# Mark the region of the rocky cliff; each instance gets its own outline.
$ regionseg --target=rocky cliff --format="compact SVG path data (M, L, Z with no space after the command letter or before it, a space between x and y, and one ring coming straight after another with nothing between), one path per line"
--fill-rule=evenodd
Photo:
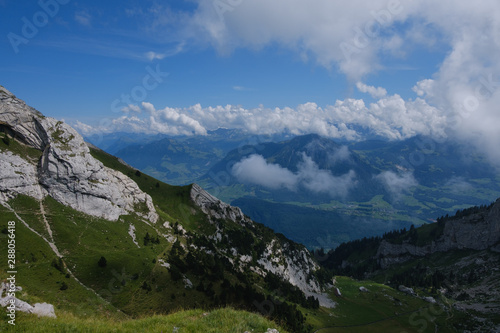
M376 257L382 268L385 268L393 264L404 262L413 257L421 257L438 252L444 252L452 250L468 249L475 250L484 250L493 247L500 242L500 198L492 206L483 211L459 218L455 218L444 221L443 231L441 236L434 240L430 240L427 244L420 246L413 244L408 240L403 241L402 244L392 244L386 240L382 240L377 252Z
M251 265L249 256L240 256L238 261L264 277L269 272L273 273L297 287L301 290L308 296L313 296L317 298L322 306L329 307L334 307L335 303L323 294L319 283L312 273L320 268L313 259L305 247L299 245L287 240L282 240L274 239L269 243L256 261L258 265ZM198 184L192 184L190 195L194 203L212 220L222 219L232 221L246 228L251 226L254 222L243 214L240 208L231 206L221 201L204 190ZM223 230L218 230L212 239L217 243L221 241Z
M108 168L91 156L89 149L80 135L71 127L60 121L47 117L18 99L6 89L0 86L0 129L8 135L30 148L40 151L40 157L35 155L31 160L11 152L0 152L0 201L4 202L18 194L26 194L39 200L48 195L63 204L90 215L116 221L120 216L139 211L137 207L148 207L141 210L142 217L155 224L158 218L151 197L145 193L129 178L118 172Z

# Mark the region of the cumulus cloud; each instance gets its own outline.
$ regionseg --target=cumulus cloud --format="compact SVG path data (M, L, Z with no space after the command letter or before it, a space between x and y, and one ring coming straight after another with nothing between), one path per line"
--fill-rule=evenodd
M161 131L169 133L202 133L206 130L220 127L235 128L258 134L288 132L292 134L316 133L327 137L354 140L363 138L354 128L361 127L376 135L393 140L405 139L417 135L427 135L471 142L481 151L488 154L492 161L500 165L500 151L497 147L500 137L498 126L500 122L500 63L497 59L500 52L500 6L498 0L483 0L479 2L464 0L428 0L412 1L390 0L354 0L347 2L324 0L307 1L301 0L260 0L224 2L224 8L213 6L222 2L195 0L197 6L193 12L175 13L156 4L143 15L152 15L150 30L170 36L174 30L180 35L173 39L214 46L221 54L228 54L240 48L256 50L277 46L295 53L305 60L345 74L349 82L355 83L359 91L370 94L376 100L368 105L362 100L348 98L323 107L311 103L281 108L258 108L248 109L232 105L178 108L167 111L180 117L175 121L158 113L151 120L135 115L115 120L113 125L148 132ZM363 83L367 76L404 62L417 52L436 51L432 56L443 54L434 72L414 83L415 98L403 99L399 94L389 95L385 89ZM163 53L151 52L145 55L152 59L159 58ZM178 25L175 29L166 28L169 24ZM244 90L242 86L235 86L234 90ZM185 43L180 42L180 51Z
M397 173L390 171L385 171L374 177L378 179L385 187L397 200L403 193L408 193L411 188L416 186L419 184L411 172Z
M353 99L339 100L333 105L321 107L314 103L301 104L295 108L266 108L262 106L250 109L231 105L204 108L199 104L186 108L165 108L157 111L151 103L142 103L142 107L146 112L141 116L137 111L139 106L128 106L125 111L135 111L133 115L127 115L113 120L112 126L94 128L96 132L130 131L147 133L180 134L190 135L197 134L205 135L208 130L214 130L220 128L231 128L240 129L252 134L273 134L286 132L295 135L314 133L325 137L358 140L364 137L351 127L358 126L363 128L372 134L392 140L409 138L416 135L442 136L447 125L446 118L444 114L421 99L417 99L413 101L405 101L398 95L393 95L381 99L367 106L363 100Z
M276 164L269 163L260 155L255 154L243 159L235 164L232 169L232 174L239 181L243 183L257 185L272 189L276 189L285 188L289 190L296 191L301 187L315 193L321 193L329 195L333 197L345 197L352 188L357 185L356 174L352 170L346 174L338 177L334 176L327 170L320 169L314 161L304 153L302 153L302 162L298 164L296 174L291 171Z
M127 106L122 108L121 111L127 114L131 112L141 113L141 109L140 107L136 105L131 104Z
M320 169L314 161L304 153L302 155L303 161L298 166L298 171L297 176L302 186L315 193L324 193L334 197L345 197L353 187L357 186L356 176L355 172L352 170L345 174L340 176L334 176L327 170Z
M309 2L301 0L259 0L230 2L224 10L217 10L213 2L198 0L198 7L187 28L195 39L210 43L223 54L227 54L238 48L260 49L277 45L295 52L308 61L313 61L329 69L336 69L345 74L350 82L358 82L358 89L380 99L373 108L360 105L359 115L367 120L353 119L358 123L369 125L382 136L399 139L418 134L428 134L424 126L438 127L447 124L440 134L455 139L473 142L494 161L500 164L500 150L494 148L500 140L500 132L494 124L499 124L500 80L500 62L496 59L500 53L500 6L497 0L485 0L478 2L463 0L423 0L419 1L381 0L354 0L347 2L324 0ZM396 96L387 96L383 88L372 87L361 83L366 76L391 67L396 62L404 60L418 50L441 51L444 55L433 75L415 84L414 91L418 98L400 102ZM316 124L326 130L331 129L330 136L335 137L348 118L357 118L350 113L355 105L349 105L346 117L338 117L336 130L323 123ZM339 102L339 107L361 101L346 100ZM402 109L393 103L406 104L406 110ZM431 121L427 121L427 117L437 121L437 126ZM399 133L393 130L399 126L403 126ZM404 118L412 119L405 123ZM380 115L387 112L387 116Z
M207 131L205 127L201 125L199 121L186 114L183 109L166 108L157 110L152 103L143 102L140 107L136 105L129 105L121 110L125 115L112 119L103 119L98 126L92 126L79 122L72 125L84 135L88 136L116 132L177 135L207 135Z
M387 94L387 90L381 87L379 87L369 86L361 82L357 82L357 84L356 85L359 91L364 93L368 93L374 98L381 98L386 96Z
M258 185L273 189L286 188L290 190L295 190L298 182L298 179L296 175L287 169L275 164L270 164L260 155L252 155L243 159L235 164L232 169L232 173L240 182Z
M342 146L336 150L328 155L328 159L331 164L334 165L337 163L345 161L349 161L351 158L351 153L348 147L346 146Z

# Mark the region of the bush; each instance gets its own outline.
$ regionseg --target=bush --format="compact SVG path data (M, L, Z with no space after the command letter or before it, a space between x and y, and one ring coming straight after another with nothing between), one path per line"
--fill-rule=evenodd
M62 273L64 273L64 266L63 262L61 258L56 259L58 260L54 259L52 261L51 266L52 266L58 270Z
M98 266L102 268L106 267L107 265L107 261L102 255L98 262Z

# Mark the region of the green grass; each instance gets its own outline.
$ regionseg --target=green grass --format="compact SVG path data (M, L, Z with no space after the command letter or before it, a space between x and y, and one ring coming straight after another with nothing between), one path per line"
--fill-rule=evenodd
M441 309L424 301L419 298L406 295L385 285L369 281L359 281L346 277L336 277L336 285L340 290L342 296L336 296L332 291L331 296L337 303L336 308L331 310L323 309L317 312L308 312L308 323L318 328L317 332L325 333L332 332L422 332L434 332L436 324L441 332L453 332L447 320L447 313ZM367 288L369 292L362 292L358 289L362 286Z
M113 306L98 297L92 292L84 288L73 279L66 276L66 272L62 272L54 267L52 263L58 259L47 243L27 228L13 216L3 210L4 208L0 206L0 227L8 221L17 221L15 230L16 240L16 280L18 285L23 287L23 291L16 294L19 298L30 303L45 302L53 304L57 310L62 309L72 312L81 317L89 317L112 316L123 317ZM2 268L7 267L6 256L0 255L0 280L4 280L8 276ZM2 254L6 253L6 243L2 238L0 249ZM68 289L60 290L63 283L67 283Z
M6 139L7 134L3 132L0 132L0 151L8 150L19 156L26 158L31 161L36 163L40 159L42 155L42 151L35 149L23 144L16 140L11 138Z
M122 333L153 332L204 333L242 333L246 331L258 333L266 332L268 328L276 328L281 333L287 333L284 329L256 314L228 308L210 311L196 310L181 311L165 316L153 316L141 319L120 321L95 318L81 319L69 313L60 313L57 319L45 318L37 318L37 316L18 313L15 329L6 323L6 318L2 318L0 325L0 332L22 332L55 333L63 332L80 333L86 332L99 333L118 332Z
M44 240L24 226L13 213L0 205L0 229L6 227L8 221L16 221L17 261L17 283L24 288L17 296L31 304L38 302L47 302L54 305L56 314L63 314L59 320L41 319L20 315L19 330L32 331L36 322L36 332L88 332L101 331L132 332L143 331L142 327L155 331L167 324L182 328L179 332L235 332L232 328L239 327L237 331L266 329L275 325L258 316L227 310L213 311L211 316L201 316L188 325L182 314L137 321L121 322L126 317L142 317L169 313L180 308L213 308L212 301L202 292L192 289L186 289L182 280L173 281L169 271L156 261L169 253L171 244L160 236L160 244L142 244L146 232L154 238L158 235L154 227L140 221L132 215L120 217L118 221L109 221L86 215L63 205L48 196L42 203L57 246L63 257L61 265L51 248ZM19 196L9 204L20 212L20 216L47 238L45 224L41 223L40 204L32 198ZM100 296L82 286L70 276L64 265L69 268L84 285L97 292ZM134 225L139 247L133 243L128 231L131 224ZM96 265L102 255L108 260L105 268ZM198 277L188 272L187 277L196 285L200 282ZM0 256L0 267L7 267L6 256ZM7 277L7 273L0 269L0 281ZM153 290L145 290L140 286L146 282ZM6 253L6 242L1 242L1 252ZM219 283L214 283L214 291L220 291ZM225 276L232 281L236 278L229 275ZM63 284L67 285L68 289L60 290ZM163 233L172 232L162 228ZM228 228L237 228L236 223Z

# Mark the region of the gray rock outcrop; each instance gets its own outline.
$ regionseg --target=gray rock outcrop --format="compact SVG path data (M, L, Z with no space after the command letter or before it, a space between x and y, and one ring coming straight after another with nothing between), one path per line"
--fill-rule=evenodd
M86 214L116 221L120 216L135 212L154 224L158 218L151 197L139 189L137 184L121 173L106 167L92 156L88 147L81 136L71 127L60 121L46 117L17 98L0 85L0 130L27 146L42 151L41 158L37 162L6 151L1 151L0 200L5 201L20 193L39 199L49 195L59 202Z
M54 307L52 304L44 303L35 303L33 306L28 303L17 298L16 297L12 298L7 295L7 291L10 287L9 283L3 283L3 281L0 285L0 307L8 307L13 298L16 310L17 311L35 314L41 317L49 317L56 318ZM15 289L20 290L20 288L18 287ZM4 293L6 294L4 298Z
M256 261L261 266L252 269L265 277L266 272L270 272L289 282L303 291L306 296L313 296L317 298L321 306L330 307L334 307L335 303L323 294L319 283L312 273L320 268L312 258L309 252L305 248L293 246L291 243L278 241L277 239L273 239L266 246L264 251ZM225 203L208 193L197 184L192 184L190 195L192 201L206 214L211 218L216 219L230 220L243 226L248 226L254 222L244 215L240 208L229 205ZM214 238L216 242L220 238Z
M402 244L392 244L385 240L382 241L377 252L376 257L382 268L386 268L391 265L402 263L414 257L421 257L438 252L444 252L452 250L468 249L475 250L484 250L494 246L500 242L500 198L486 211L457 219L451 219L444 222L443 234L438 238L423 246L418 246L405 240Z
M403 285L400 285L398 288L398 290L407 294L414 296L416 296L416 295L415 291L411 288L407 287Z
M210 194L198 185L194 183L191 188L190 196L192 201L206 214L213 217L217 219L228 219L233 221L238 222L246 220L244 215L240 208L231 206L223 202Z
M0 150L0 201L6 202L17 194L21 194L36 198L38 201L44 198L47 194L43 187L39 184L37 167L31 163L17 155L16 155L9 151L4 152Z

